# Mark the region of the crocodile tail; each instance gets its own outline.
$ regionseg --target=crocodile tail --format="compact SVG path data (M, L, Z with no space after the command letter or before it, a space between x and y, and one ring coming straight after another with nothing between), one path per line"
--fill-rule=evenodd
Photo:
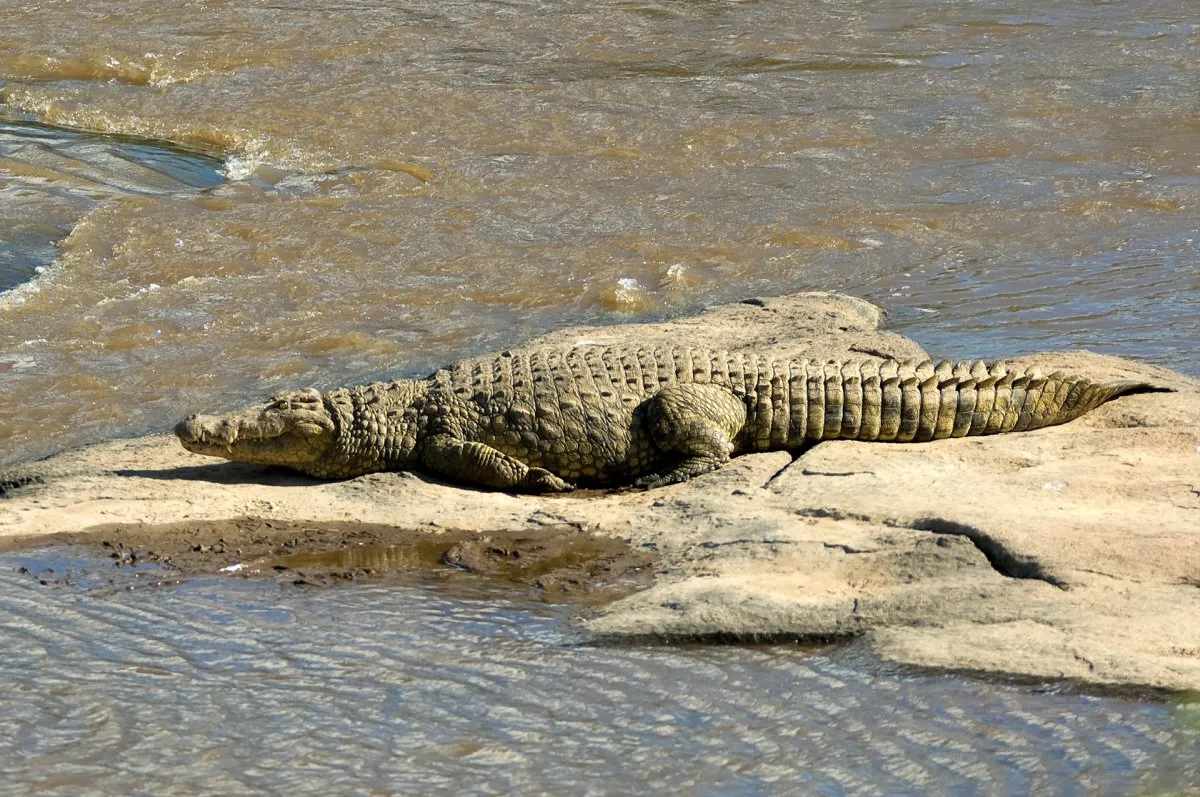
M1060 372L1045 375L1034 369L1015 368L1005 363L887 361L856 363L794 363L792 371L790 428L787 434L789 446L836 438L875 441L913 442L1035 429L1071 421L1117 396L1131 392L1160 389L1138 381L1095 382L1083 377Z
M1002 362L985 367L975 364L962 364L957 368L973 370L973 374L959 381L954 391L946 391L947 384L942 383L941 422L936 425L933 439L1031 430L1068 422L1125 393L1157 389L1148 383L1128 380L1098 383L1085 377L1059 372L1044 375L1035 369L1028 370L1011 368Z
M1045 425L1061 424L1077 418L1115 398L1128 393L1162 390L1148 383L1130 380L1121 380L1103 383L1096 383L1080 378L1075 379L1080 385L1078 398L1070 403L1064 402L1054 409L1056 413L1052 420L1048 421Z

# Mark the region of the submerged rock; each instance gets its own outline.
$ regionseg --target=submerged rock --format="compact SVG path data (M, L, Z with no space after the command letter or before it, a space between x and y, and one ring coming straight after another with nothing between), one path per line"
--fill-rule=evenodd
M1067 425L1025 433L908 444L825 441L795 457L783 451L740 457L721 470L687 483L649 491L586 492L563 496L517 496L457 488L413 474L375 474L341 482L327 482L191 455L166 436L105 443L21 467L1 477L0 537L27 537L97 527L254 517L283 521L397 523L435 533L450 529L512 534L538 526L570 528L622 539L657 554L658 577L650 588L609 604L583 623L594 632L615 637L766 639L780 636L820 639L863 636L884 658L922 666L1175 689L1200 688L1200 403L1200 382L1160 368L1082 352L1019 357L1014 363L1083 374L1095 379L1137 379L1175 391L1122 397ZM859 354L904 358L925 356L918 344L881 328L883 312L862 300L827 294L800 294L711 308L693 317L662 323L558 331L531 344L679 342L732 349L768 347L781 356L836 358Z

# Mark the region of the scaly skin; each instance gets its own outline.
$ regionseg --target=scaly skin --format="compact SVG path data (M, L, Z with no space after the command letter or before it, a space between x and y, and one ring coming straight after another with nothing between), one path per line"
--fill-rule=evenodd
M753 451L794 450L825 439L906 442L1027 430L1068 422L1121 393L1153 388L1133 381L1099 384L1060 372L1045 376L1001 363L884 361L814 362L681 348L646 350L583 347L542 350L465 362L421 380L403 380L328 391L305 390L278 395L262 406L220 417L191 416L175 429L187 450L240 461L289 467L320 478L346 478L377 471L419 470L476 486L532 492L566 491L578 484L601 485L635 482L645 487L684 481L722 466L731 456Z

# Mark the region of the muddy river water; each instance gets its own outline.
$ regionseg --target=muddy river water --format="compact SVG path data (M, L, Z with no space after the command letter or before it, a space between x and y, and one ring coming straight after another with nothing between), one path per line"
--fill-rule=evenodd
M1000 357L1033 350L1086 347L1200 373L1200 29L1193 0L1126 2L599 0L580 2L208 0L187 6L148 0L75 3L0 0L0 466L112 436L162 430L189 411L225 409L279 389L411 374L571 323L611 323L679 314L707 303L808 288L850 291L888 307L894 325L940 357ZM951 678L882 671L852 651L812 652L785 647L616 650L583 644L556 610L495 595L448 597L420 585L280 591L274 584L205 578L162 589L95 594L85 586L44 587L15 568L53 566L12 556L0 563L0 789L166 793L281 791L435 792L461 780L487 792L631 793L669 786L686 793L1115 793L1187 786L1194 734L1171 705L1057 694Z
M105 3L5 2L0 19L0 102L49 124L160 139L229 158L226 183L203 191L129 191L86 212L39 279L0 300L0 462L25 458L121 432L161 429L187 410L224 407L280 388L416 372L571 322L608 322L681 312L708 302L807 288L853 291L891 307L897 322L940 355L992 355L1077 346L1134 355L1199 373L1200 85L1194 3L1041 2L1033 13L1003 2L429 2L206 1L184 13L156 0ZM18 154L3 161L5 182L25 169Z

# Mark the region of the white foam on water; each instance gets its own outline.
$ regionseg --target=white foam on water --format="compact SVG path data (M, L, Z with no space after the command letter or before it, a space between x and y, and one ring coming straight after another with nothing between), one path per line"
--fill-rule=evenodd
M133 299L149 294L156 293L162 290L162 286L153 282L143 286L129 286L134 289L123 295L107 297L99 300L95 303L99 306L127 301Z
M265 160L259 155L233 155L228 158L222 170L223 177L232 182L244 181L252 178L259 167L266 165Z
M637 307L648 293L643 285L635 278L624 277L617 280L617 287L612 296L619 305L630 307Z
M47 266L39 266L34 269L34 276L30 279L0 293L0 311L10 310L21 306L40 291L44 285L48 285L63 270L57 259Z

